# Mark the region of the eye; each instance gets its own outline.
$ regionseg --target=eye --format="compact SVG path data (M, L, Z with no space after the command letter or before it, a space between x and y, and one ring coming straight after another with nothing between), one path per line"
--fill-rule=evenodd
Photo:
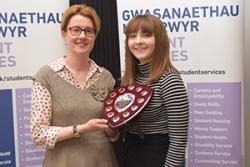
M72 33L79 34L77 33L81 32L81 28L79 27L72 27L71 30Z
M136 36L136 34L134 33L132 33L127 36L130 38L135 38Z
M86 36L92 37L95 36L96 32L95 33L95 29L91 28L85 28L84 31Z
M144 32L146 33L142 33L142 36L145 37L151 37L153 35L150 33Z
M96 31L94 29L90 28L86 28L85 31L87 33L92 34Z

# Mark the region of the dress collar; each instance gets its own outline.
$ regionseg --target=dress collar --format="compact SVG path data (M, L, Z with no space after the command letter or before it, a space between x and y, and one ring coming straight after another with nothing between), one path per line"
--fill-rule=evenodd
M145 63L147 64L137 64L138 69L138 73L142 75L143 76L148 77L150 72L150 63Z
M65 60L66 56L62 57L61 57L54 62L48 65L53 69L53 70L57 72L61 71L65 68L69 70L65 62ZM98 70L101 71L100 67L91 59L89 58L90 65L90 69L93 73Z

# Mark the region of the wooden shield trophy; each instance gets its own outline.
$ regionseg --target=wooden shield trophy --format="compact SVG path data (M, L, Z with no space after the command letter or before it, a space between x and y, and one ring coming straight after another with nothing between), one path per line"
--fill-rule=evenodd
M134 84L127 86L123 86L116 88L110 92L109 93L106 98L105 101L103 108L103 114L104 118L108 120L108 125L113 128L117 128L120 127L125 124L139 114L147 104L152 96L152 89L148 86L143 85L139 84Z

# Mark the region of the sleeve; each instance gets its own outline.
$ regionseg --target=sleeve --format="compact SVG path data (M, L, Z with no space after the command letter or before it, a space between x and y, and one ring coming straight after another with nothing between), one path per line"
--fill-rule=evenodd
M188 134L189 111L189 105L188 98L184 84L180 76L179 75L170 73L170 74L163 77L161 81L161 86L162 94L161 94L167 114L168 126L169 136L170 142L168 151L165 162L165 167L180 167L183 162L185 155L185 151L187 142Z
M43 86L38 81L34 80L33 79L32 92L32 104L31 109L32 107L31 116L31 136L32 140L39 148L43 148L50 149L54 148L58 136L61 128L59 127L50 126L51 121L51 117L52 99L48 89Z

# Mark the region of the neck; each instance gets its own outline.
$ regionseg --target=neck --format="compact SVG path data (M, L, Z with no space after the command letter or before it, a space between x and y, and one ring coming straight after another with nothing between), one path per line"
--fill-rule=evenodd
M90 65L89 60L89 58L88 57L79 59L79 57L69 56L68 55L65 59L65 63L71 70L78 71L88 71Z

